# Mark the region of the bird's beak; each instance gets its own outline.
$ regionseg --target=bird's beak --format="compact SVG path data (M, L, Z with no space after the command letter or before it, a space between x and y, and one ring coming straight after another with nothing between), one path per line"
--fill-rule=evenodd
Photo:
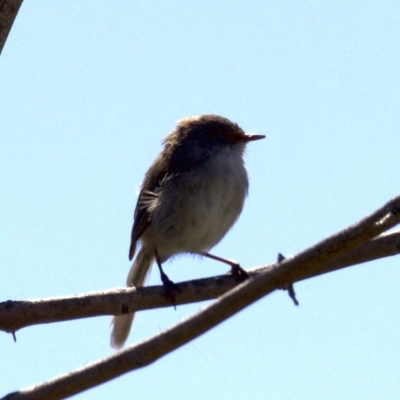
M244 142L248 142L258 140L265 138L265 135L253 134L246 134L243 139Z

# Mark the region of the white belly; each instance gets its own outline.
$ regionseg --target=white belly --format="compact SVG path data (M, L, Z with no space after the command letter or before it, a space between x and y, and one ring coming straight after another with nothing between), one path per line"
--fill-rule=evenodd
M166 181L158 195L154 200L157 204L151 205L154 210L151 224L142 237L143 241L154 245L162 261L175 254L182 253L197 253L208 250L220 241L237 219L242 210L248 187L248 178L241 154L237 154L229 150L222 153L215 159L202 166L200 171L196 170L172 178Z

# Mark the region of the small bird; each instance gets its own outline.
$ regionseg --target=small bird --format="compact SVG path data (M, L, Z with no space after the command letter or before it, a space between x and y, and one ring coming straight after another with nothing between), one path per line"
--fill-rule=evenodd
M232 272L242 276L248 275L234 262L209 254L208 251L222 239L238 218L242 210L249 183L243 157L246 144L251 141L262 139L264 135L246 134L238 125L223 117L216 115L202 115L179 120L176 127L163 141L164 147L145 175L135 209L129 254L129 260L132 260L136 252L137 242L141 245L127 277L127 286L142 286L154 260L158 265L163 283L167 293L173 291L173 284L162 269L162 264L172 256L183 253L197 254L227 263L232 267ZM111 338L111 346L116 349L122 348L130 332L134 313L114 316Z

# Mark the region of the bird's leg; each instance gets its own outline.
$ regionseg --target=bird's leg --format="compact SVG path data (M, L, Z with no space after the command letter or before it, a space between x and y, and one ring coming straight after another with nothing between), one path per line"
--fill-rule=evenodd
M163 270L161 261L160 260L157 250L155 252L155 256L156 262L160 272L160 276L165 292L165 296L167 300L171 301L171 302L176 310L175 297L175 292L177 291L181 292L181 291L174 282L170 280Z
M249 274L235 261L216 256L206 252L205 252L200 253L200 254L211 259L222 262L230 266L231 268L231 273L234 277L237 282L242 282L247 279L249 278Z

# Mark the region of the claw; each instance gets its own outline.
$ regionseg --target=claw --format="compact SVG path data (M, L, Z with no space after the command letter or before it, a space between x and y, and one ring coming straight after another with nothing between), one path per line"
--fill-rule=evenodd
M231 273L234 277L237 283L238 282L242 282L250 278L249 274L242 268L240 266L238 263L231 265Z

